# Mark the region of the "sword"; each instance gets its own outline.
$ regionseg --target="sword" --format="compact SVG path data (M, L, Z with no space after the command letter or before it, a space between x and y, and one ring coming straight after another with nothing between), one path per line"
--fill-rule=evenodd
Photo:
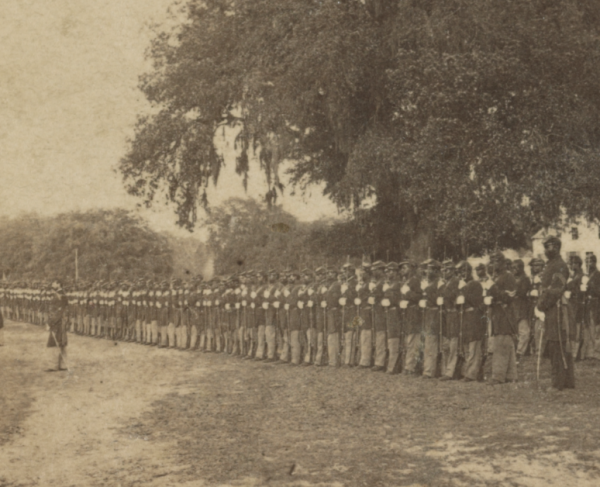
M558 327L559 345L561 353L561 356L565 370L569 368L568 367L564 352L564 349L562 341L562 304L561 302L562 298L562 294L558 300L557 304L558 318ZM567 338L568 340L568 335Z
M538 386L539 388L540 374L540 369L542 350L542 345L545 326L542 326L540 336L540 341L538 349L537 370L537 378Z

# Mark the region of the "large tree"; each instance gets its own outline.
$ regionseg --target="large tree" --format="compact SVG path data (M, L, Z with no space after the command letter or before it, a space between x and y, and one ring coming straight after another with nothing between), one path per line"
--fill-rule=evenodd
M161 194L176 205L180 225L194 227L198 205L206 202L206 186L217 179L224 161L217 148L220 134L229 126L238 130L236 170L247 178L250 157L256 153L271 186L270 198L279 191L278 166L283 159L291 160L291 178L294 185L325 183L325 191L337 204L354 212L375 236L374 251L392 248L394 257L408 250L416 256L432 245L434 254L478 252L495 246L522 245L533 230L559 220L562 211L592 219L600 218L600 62L600 4L594 0L443 0L190 0L179 13L181 20L174 29L159 31L148 53L155 67L141 79L141 89L154 108L150 115L140 116L129 150L119 165L129 191L150 204ZM376 202L369 212L357 210L365 199Z

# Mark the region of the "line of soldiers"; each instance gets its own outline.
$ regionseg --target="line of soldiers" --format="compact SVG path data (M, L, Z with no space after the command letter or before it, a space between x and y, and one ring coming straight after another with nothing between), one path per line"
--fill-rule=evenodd
M500 251L491 255L489 265L480 264L474 271L466 260L459 263L429 259L420 265L413 261L364 263L356 269L348 263L339 272L331 267L284 272L248 272L209 281L165 281L159 284L145 281L114 283L99 282L66 289L67 309L65 316L70 331L83 335L179 349L229 353L243 358L303 366L353 366L426 378L482 380L485 361L491 362L488 384L500 384L517 380L517 363L523 355L545 351L552 361L553 386L557 389L574 386L573 357L595 358L600 280L593 254L586 260L588 275L583 275L581 258L572 258L569 269L560 256L560 239L551 236L545 243L547 263L540 259L531 260L531 280L525 273L523 260L508 261ZM0 288L0 304L6 317L43 325L48 323L48 308L53 291L42 285L26 288L16 284Z

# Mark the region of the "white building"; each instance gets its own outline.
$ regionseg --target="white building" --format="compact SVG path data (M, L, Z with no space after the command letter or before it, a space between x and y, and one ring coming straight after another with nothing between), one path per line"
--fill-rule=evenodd
M561 254L566 263L571 255L577 255L584 261L586 254L592 253L600 257L600 229L599 225L595 223L591 223L582 219L577 222L566 223L560 227L541 230L532 237L532 248L533 256L538 257L543 257L544 253L543 240L549 235L557 235L562 241Z

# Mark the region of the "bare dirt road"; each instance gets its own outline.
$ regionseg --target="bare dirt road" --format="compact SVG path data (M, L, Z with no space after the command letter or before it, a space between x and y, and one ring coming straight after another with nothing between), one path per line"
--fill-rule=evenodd
M45 331L32 325L7 322L5 346L0 348L0 487L169 486L413 486L417 485L438 486L600 486L600 363L577 364L578 389L560 394L540 391L533 380L534 363L531 357L520 365L520 381L516 384L492 387L476 383L430 381L399 376L391 377L365 370L280 366L240 360L230 356L168 350L70 335L71 372L43 372L49 365ZM548 386L548 364L544 365L544 386Z

